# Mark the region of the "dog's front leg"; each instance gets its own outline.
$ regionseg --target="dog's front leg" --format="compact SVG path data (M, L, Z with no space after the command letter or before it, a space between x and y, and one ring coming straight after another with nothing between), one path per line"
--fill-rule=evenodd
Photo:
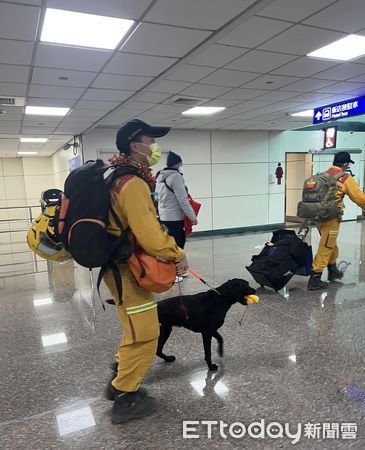
M202 332L203 342L205 355L205 359L207 363L208 367L210 371L216 371L218 368L218 366L212 363L211 358L211 345L212 335L210 332L204 331L206 332Z

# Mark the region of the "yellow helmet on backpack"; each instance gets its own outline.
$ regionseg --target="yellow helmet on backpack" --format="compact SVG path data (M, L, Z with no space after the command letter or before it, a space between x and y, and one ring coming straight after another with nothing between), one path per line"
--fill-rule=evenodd
M30 248L39 256L45 259L60 262L73 258L65 249L63 245L56 236L54 231L53 220L55 213L56 206L55 201L48 201L47 197L45 194L51 191L57 191L55 190L50 190L42 193L41 203L42 207L42 212L33 222L31 227L27 233L27 241Z
M29 246L36 254L44 259L61 262L72 258L70 254L65 249L62 243L57 240L54 234L54 230L50 223L51 218L41 213L33 222L33 223L27 234L27 241Z

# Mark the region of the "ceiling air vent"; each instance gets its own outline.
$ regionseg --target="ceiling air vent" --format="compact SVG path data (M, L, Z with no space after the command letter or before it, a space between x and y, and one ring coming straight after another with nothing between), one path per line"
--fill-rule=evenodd
M172 97L161 103L166 103L168 104L180 106L189 106L191 107L199 105L202 103L207 101L207 99L205 98L185 97L181 96L176 96L176 95Z
M1 98L0 96L0 104L4 106L6 105L9 106L15 106L15 98Z
M25 97L6 97L0 96L0 106L24 106L25 101Z

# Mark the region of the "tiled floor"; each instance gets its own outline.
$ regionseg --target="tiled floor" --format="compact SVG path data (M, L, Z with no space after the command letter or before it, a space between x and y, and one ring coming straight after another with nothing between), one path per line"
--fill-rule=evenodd
M104 313L97 297L91 298L89 273L70 264L59 266L51 277L41 274L2 279L0 284L1 358L0 394L1 398L0 449L145 449L222 448L272 449L291 448L293 440L283 430L283 437L269 438L271 422L291 423L290 430L293 434L301 423L302 435L295 447L302 449L365 449L365 372L365 269L361 263L364 258L365 247L362 243L365 224L349 222L342 225L340 241L341 260L349 263L342 283L332 283L326 293L306 291L306 278L294 277L289 284L289 298L259 289L261 303L247 307L242 326L237 324L245 308L237 304L230 310L221 332L225 340L225 357L221 362L216 355L213 360L221 366L216 374L207 373L200 336L182 329L175 329L166 348L178 357L176 362L169 365L157 359L145 381L145 386L159 401L159 411L147 419L133 421L125 425L112 425L110 419L111 404L103 396L103 390L111 374L109 367L121 334L114 308L109 305ZM237 236L189 240L187 247L191 267L215 287L233 277L245 278L256 286L244 267L270 236L270 232ZM232 437L234 430L241 436L244 428L238 424L230 434L227 426L220 435L219 425L212 424L212 435L208 438L207 425L196 425L196 439L183 439L183 420L192 421L222 421L229 425L238 421L247 427L245 437ZM187 278L180 287L184 293L205 290L205 286L193 278ZM263 438L248 437L248 426L257 420L265 433ZM343 439L346 423L356 423L358 439ZM313 424L312 430L325 440L305 437L307 423ZM312 244L316 247L318 240L317 231L312 231ZM179 294L176 285L168 295ZM339 427L339 439L331 438ZM276 436L280 428L272 428L271 433Z

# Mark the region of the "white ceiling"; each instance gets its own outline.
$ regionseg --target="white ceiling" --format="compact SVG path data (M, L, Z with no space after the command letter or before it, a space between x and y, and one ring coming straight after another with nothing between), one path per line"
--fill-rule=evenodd
M293 118L287 114L365 94L365 56L347 63L307 58L306 54L351 33L365 34L365 0L180 0L0 0L0 96L24 96L26 105L71 107L71 112L65 117L24 116L24 107L0 107L7 113L0 116L0 156L16 156L17 150L38 149L40 157L50 155L74 136L94 127L115 127L128 119L140 118L152 123L186 129L261 130L279 130L295 128L309 124L311 119ZM115 51L100 50L39 43L45 11L48 7L133 19L137 23ZM195 118L180 116L187 107L172 105L170 100L176 96L198 97L203 105L226 106L226 110L213 116ZM47 144L19 144L19 135L49 137Z

